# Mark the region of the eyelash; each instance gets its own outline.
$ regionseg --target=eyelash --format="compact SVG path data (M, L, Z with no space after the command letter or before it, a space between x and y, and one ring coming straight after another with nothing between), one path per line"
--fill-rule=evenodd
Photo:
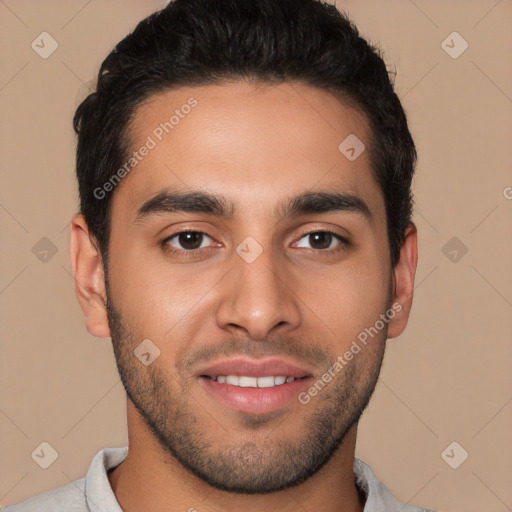
M214 239L207 233L200 230L184 230L175 233L165 238L161 243L163 250L174 255L186 256L184 257L195 256L199 251L209 248L205 248L190 250L179 250L171 247L167 242L181 234L188 233L200 234L205 235L212 239ZM314 230L303 233L299 238L299 240L309 235L318 234L330 234L341 243L334 248L330 249L310 249L310 250L328 255L346 250L351 244L347 239L334 232L326 230Z

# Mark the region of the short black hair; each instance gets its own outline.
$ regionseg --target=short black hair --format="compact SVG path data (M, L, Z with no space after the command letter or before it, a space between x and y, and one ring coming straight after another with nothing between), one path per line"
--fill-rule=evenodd
M394 90L393 74L388 71L380 50L362 38L353 22L335 7L318 0L173 0L163 9L154 13L139 23L133 32L120 41L103 62L98 74L96 89L77 108L74 118L74 129L78 135L76 167L80 198L80 210L99 245L105 266L108 252L112 192L101 198L95 192L112 178L129 157L130 143L129 124L137 107L151 95L177 87L214 84L235 80L277 83L296 81L331 92L365 115L371 130L371 141L367 144L373 173L385 199L391 266L398 262L406 227L411 220L413 200L411 187L417 156L402 105Z

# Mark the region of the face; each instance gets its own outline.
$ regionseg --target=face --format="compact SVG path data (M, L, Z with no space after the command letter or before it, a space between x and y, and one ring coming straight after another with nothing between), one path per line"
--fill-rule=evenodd
M164 451L214 487L241 493L266 493L294 485L315 474L338 450L350 428L355 426L373 391L380 370L386 338L398 335L404 327L409 305L394 303L407 295L396 292L408 288L415 261L409 257L409 269L400 274L390 268L384 198L371 173L368 151L370 133L364 118L329 93L303 84L255 85L241 82L180 89L157 94L137 109L130 127L132 151L139 151L135 166L116 188L113 194L108 269L108 319L99 308L88 314L88 328L94 335L111 335L119 371L128 396ZM348 159L337 147L352 133L368 147L355 159Z

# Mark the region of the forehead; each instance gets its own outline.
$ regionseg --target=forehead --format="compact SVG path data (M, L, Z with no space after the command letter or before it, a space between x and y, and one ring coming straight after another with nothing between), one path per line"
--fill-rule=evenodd
M208 191L232 198L244 211L254 213L294 191L300 192L334 188L364 198L378 208L384 205L381 194L371 171L368 151L370 132L364 116L326 91L302 84L287 82L276 85L235 82L197 87L182 87L153 95L136 109L128 129L131 158L137 160L114 194L113 202L132 205L135 210L144 202L167 187ZM366 148L355 160L347 158L345 141L358 152L365 144Z

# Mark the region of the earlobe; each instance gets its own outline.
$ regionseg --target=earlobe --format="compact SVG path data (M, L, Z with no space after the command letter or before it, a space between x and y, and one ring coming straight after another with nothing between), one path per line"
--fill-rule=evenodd
M411 222L406 228L403 242L400 249L400 258L393 270L393 278L394 286L391 306L397 305L392 309L396 309L397 313L390 321L388 325L388 331L387 338L393 338L398 337L405 329L408 321L412 305L415 275L417 266L418 253L417 246L417 230L415 225Z
M106 306L106 293L104 275L101 254L82 214L78 214L73 217L71 224L71 233L70 250L71 264L75 285L75 291L81 308L85 316L87 330L94 336L104 338L110 336Z

